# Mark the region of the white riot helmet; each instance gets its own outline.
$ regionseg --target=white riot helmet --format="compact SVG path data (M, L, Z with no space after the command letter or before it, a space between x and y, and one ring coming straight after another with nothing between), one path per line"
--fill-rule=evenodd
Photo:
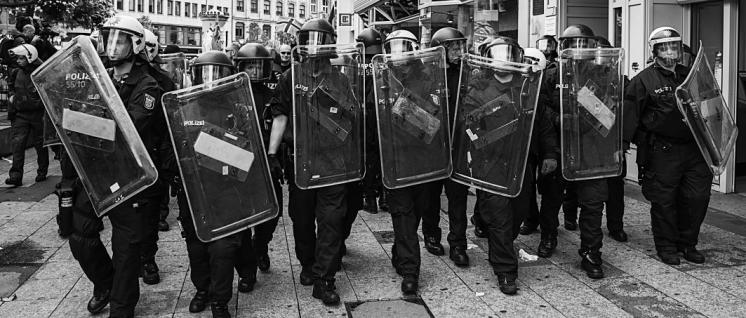
M25 57L28 63L30 64L38 59L38 52L36 48L32 45L28 44L21 44L9 50L10 55L16 58L21 57Z
M420 48L419 47L416 36L409 31L405 30L396 30L389 34L385 39L383 47L386 54L399 54L414 51Z
M144 30L145 50L145 55L148 62L154 62L159 53L159 49L160 49L157 36L151 31L146 29Z
M652 31L649 37L648 41L653 57L660 62L663 66L672 67L681 61L682 53L682 39L680 33L675 29L671 27L661 27Z
M112 17L106 21L100 31L99 47L98 51L114 64L118 64L127 60L139 54L145 49L144 28L138 20L132 17L119 15Z
M546 69L547 62L545 54L540 50L536 48L524 48L524 58L527 63L533 64L533 71L536 72Z

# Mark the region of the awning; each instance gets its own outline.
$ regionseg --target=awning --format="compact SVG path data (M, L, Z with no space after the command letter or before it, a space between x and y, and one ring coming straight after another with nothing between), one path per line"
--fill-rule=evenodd
M354 7L355 11L367 25L384 24L395 24L412 19L416 19L419 15L418 4L418 0L355 0Z

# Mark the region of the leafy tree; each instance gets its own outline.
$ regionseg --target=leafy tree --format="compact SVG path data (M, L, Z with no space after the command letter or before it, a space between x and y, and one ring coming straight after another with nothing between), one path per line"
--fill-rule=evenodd
M110 1L92 0L39 0L34 9L43 21L50 24L61 23L71 28L79 26L88 29L92 29L101 26L104 21L115 14Z

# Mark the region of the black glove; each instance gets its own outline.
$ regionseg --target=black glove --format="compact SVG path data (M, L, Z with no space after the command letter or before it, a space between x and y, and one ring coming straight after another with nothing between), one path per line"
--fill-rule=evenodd
M281 163L276 154L268 154L268 161L271 173L273 178L276 178L282 181L283 177L283 172Z

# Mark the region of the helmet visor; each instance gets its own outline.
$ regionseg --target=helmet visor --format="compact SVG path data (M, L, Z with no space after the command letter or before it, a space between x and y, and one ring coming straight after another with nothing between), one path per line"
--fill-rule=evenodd
M672 42L667 42L661 43L654 45L654 51L657 58L664 66L671 67L677 63L681 61L682 51L682 46L680 41L674 41Z
M523 53L521 49L517 46L504 44L496 45L486 48L486 57L488 57L496 60L514 62L520 63L523 62Z
M111 61L119 61L127 59L132 53L132 34L123 30L111 29L105 29L100 32L101 37L100 37L98 52L109 59Z
M250 79L253 81L264 81L268 79L270 74L271 66L271 61L267 59L246 59L242 60L238 60L237 66L239 72L244 72L249 75Z
M582 37L576 37L572 38L561 39L560 48L563 50L567 49L586 48L596 48L596 40L592 38Z
M547 52L556 51L557 47L557 43L556 42L549 39L544 38L536 41L536 48L543 52Z
M467 51L467 46L465 41L450 41L443 44L446 50L446 55L450 63L454 64L460 60Z
M192 76L192 80L195 85L207 83L229 76L233 74L233 69L227 66L217 65L199 65L194 67L193 66Z
M416 51L418 47L417 43L407 39L394 39L387 41L384 45L384 51L388 54L400 54L402 53Z
M335 36L325 32L313 31L305 31L299 33L299 45L320 45L335 44L336 42Z

